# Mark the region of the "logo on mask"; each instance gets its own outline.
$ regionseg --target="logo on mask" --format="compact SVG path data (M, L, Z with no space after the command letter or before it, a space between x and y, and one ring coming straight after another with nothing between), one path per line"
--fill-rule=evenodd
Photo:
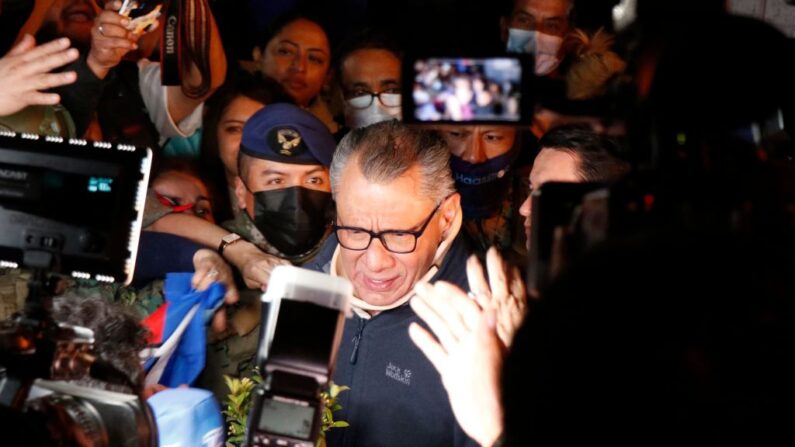
M303 153L305 147L302 143L303 141L301 135L295 130L291 128L277 128L268 135L268 142L270 147L281 155L283 156L292 157Z

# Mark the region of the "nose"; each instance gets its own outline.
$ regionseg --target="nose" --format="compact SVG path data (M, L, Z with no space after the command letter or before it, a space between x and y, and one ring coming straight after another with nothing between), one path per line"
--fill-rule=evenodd
M374 238L364 255L365 259L364 260L365 264L369 271L374 272L379 272L387 269L393 266L395 261L392 255L381 243L380 239Z
M487 161L487 159L482 141L480 135L474 134L472 138L471 144L466 161L473 164L478 164Z
M519 209L519 213L526 218L526 222L528 222L530 218L532 211L532 197L529 195L522 204Z
M297 72L305 72L307 67L307 61L304 55L299 53L292 59L290 66L290 70Z

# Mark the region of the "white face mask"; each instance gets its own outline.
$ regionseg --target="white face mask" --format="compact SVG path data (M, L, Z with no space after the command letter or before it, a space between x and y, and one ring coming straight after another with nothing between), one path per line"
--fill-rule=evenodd
M510 28L508 40L506 48L508 52L533 54L535 57L535 71L536 75L541 76L547 75L556 69L560 62L558 53L563 43L564 38L534 31Z
M344 101L344 114L346 122L346 126L352 129L363 127L380 122L394 119L401 120L401 94L384 93L380 95L381 100L375 97L371 97L367 95L349 99ZM364 108L360 108L363 102L364 104L372 98L370 105ZM382 102L391 105L388 107L383 105Z

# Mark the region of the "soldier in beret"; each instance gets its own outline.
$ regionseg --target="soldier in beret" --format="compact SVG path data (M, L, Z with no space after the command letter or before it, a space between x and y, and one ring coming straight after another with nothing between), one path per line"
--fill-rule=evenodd
M248 241L267 253L295 265L301 265L313 259L331 231L333 206L329 177L329 167L336 144L332 135L324 124L310 113L294 105L281 103L268 105L254 114L245 124L238 159L238 176L235 180L235 191L238 203L242 210L235 219L222 225L232 233L224 237L219 249L222 253L226 247L241 240ZM222 375L240 376L251 373L258 340L261 311L260 291L250 290L240 293L241 303L232 316L226 332L217 337L208 347L207 364L201 383L224 401L228 392Z

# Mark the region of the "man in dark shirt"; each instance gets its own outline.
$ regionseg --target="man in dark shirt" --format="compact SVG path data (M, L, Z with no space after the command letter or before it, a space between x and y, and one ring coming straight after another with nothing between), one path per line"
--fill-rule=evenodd
M319 255L307 267L350 279L354 287L354 296L351 301L355 316L346 322L334 376L335 383L349 386L351 390L340 395L341 410L335 418L349 422L351 427L329 431L328 445L428 446L473 444L456 422L438 373L408 338L408 325L419 320L407 303L417 282L443 279L466 288L465 263L470 251L460 236L462 213L449 166L449 154L443 141L436 134L411 129L396 121L388 121L352 131L340 142L331 165L331 185L336 204L335 238L330 238Z

